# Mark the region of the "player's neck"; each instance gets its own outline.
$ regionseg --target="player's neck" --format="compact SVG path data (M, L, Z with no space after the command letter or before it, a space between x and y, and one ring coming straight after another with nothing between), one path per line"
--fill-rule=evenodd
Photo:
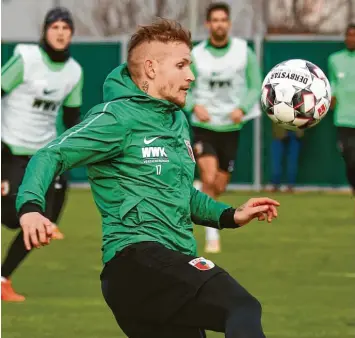
M61 63L65 62L69 59L70 55L69 48L64 49L66 50L58 51L54 50L43 38L40 43L40 46L46 53L51 60L52 61L57 63Z
M210 45L214 47L215 48L224 48L228 46L229 42L229 37L227 37L224 39L220 41L215 40L212 36L209 39L209 41Z
M132 79L136 86L142 91L146 94L154 98L158 99L162 99L162 98L159 94L158 90L155 87L152 82L147 80L148 79L139 79L132 77Z

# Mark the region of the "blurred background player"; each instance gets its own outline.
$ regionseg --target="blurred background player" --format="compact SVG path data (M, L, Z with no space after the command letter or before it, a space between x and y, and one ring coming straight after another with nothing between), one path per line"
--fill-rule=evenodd
M299 154L301 146L301 139L305 132L301 130L295 131L289 131L273 123L272 126L272 133L273 139L271 145L271 175L272 191L277 192L280 188L283 171L283 160L286 156L287 174L287 186L286 191L292 193L297 179Z
M349 24L347 28L345 42L346 48L330 55L328 61L328 68L329 78L332 89L332 107L335 108L334 123L338 130L338 137L340 149L345 162L347 178L352 189L353 194L355 194L355 24Z
M216 199L224 192L234 169L234 162L238 146L239 132L243 125L242 120L243 116L249 112L258 100L261 84L261 74L256 56L243 39L230 37L229 32L231 28L230 9L227 3L213 3L207 8L206 17L206 26L209 31L209 38L199 43L192 51L193 60L192 69L196 78L190 96L190 100L187 104L193 111L191 118L194 141L194 150L202 183L202 191ZM220 251L220 240L218 230L207 227L205 252L216 253Z
M13 57L3 66L1 79L2 105L1 146L2 165L1 170L1 223L11 229L20 229L15 207L15 202L18 188L21 182L27 165L32 155L39 149L57 137L56 121L59 110L63 107L63 122L66 128L74 126L79 120L82 95L83 76L81 67L70 55L69 48L74 30L74 24L71 14L66 8L56 7L48 12L45 18L42 36L39 44L18 44L15 48ZM9 278L15 270L30 252L25 249L22 231L19 230L6 255L2 265L1 298L6 301L24 301L25 297L16 293L13 289ZM47 195L46 205L47 205L46 215L56 224L65 200L66 182L65 177L61 176L56 179ZM56 229L55 233L57 238L61 238L62 234Z

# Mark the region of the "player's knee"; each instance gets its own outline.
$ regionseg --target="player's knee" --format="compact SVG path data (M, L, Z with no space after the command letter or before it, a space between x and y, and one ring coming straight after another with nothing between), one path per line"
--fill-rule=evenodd
M226 188L226 184L218 182L219 181L215 181L214 189L217 195L219 195L225 192Z
M205 173L202 177L202 183L206 186L211 189L215 187L216 174L212 171L211 172Z
M229 313L234 313L236 309L240 310L242 307L244 313L251 317L261 318L262 308L261 304L256 298L249 294L249 295L243 298L242 300L239 298L236 299L232 308Z
M257 299L250 295L250 296L243 299L237 298L233 305L229 310L227 315L225 332L227 337L233 337L256 338L264 338L265 336L263 332L261 324L261 320L262 308L260 303Z
M250 311L253 316L255 316L260 319L261 318L262 310L262 306L261 304L255 297L251 296L249 301L248 302L247 307Z

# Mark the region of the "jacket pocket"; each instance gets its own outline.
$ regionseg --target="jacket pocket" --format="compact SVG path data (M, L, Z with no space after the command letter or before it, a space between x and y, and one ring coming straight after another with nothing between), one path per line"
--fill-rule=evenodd
M139 209L139 203L141 203L144 198L142 197L130 196L125 199L121 205L119 209L119 215L123 224L127 226L136 226L141 224L143 220L142 215L142 214Z

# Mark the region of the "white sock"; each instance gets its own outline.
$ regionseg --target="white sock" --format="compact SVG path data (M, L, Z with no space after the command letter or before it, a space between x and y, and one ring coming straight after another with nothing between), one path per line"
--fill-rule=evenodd
M219 240L220 236L219 232L218 230L214 228L206 227L206 241L217 240Z
M1 277L1 282L6 282L7 280L8 279L2 276Z

